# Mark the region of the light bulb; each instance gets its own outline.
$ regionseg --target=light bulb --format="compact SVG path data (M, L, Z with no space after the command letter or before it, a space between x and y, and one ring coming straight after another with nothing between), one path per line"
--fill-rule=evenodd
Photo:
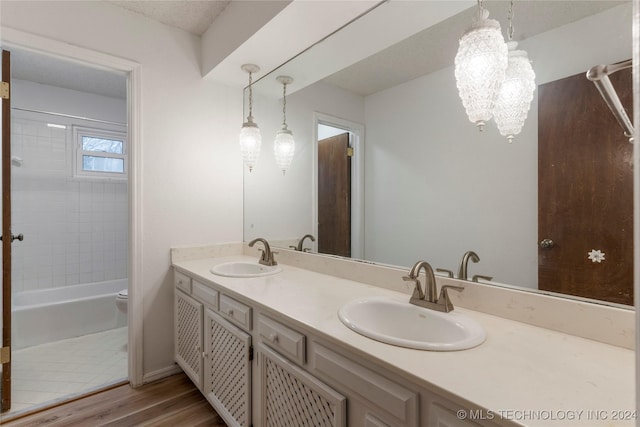
M500 134L507 137L510 144L513 140L514 136L520 133L529 111L535 88L535 75L526 52L522 50L516 50L517 42L509 41L509 46L508 67L506 71L505 78L498 92L498 96L495 103L494 110L494 117Z
M257 125L249 117L248 121L244 123L241 129L239 137L239 143L242 157L250 172L256 164L258 160L261 148L261 132Z
M295 142L291 131L284 128L276 134L274 142L274 154L276 163L285 175L292 162L295 152Z
M458 51L455 58L455 74L458 91L469 120L474 123L482 130L485 122L491 119L494 105L498 89L504 77L507 64L507 58L508 50L501 32L500 25L496 20L488 19L488 12L484 9L479 9L471 28L460 38Z

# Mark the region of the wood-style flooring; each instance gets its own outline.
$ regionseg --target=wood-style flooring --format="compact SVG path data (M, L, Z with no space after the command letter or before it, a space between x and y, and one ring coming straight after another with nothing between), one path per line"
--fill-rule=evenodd
M40 426L149 426L164 426L168 427L183 426L195 427L200 426L227 427L225 423L187 377L182 373L133 389L127 384L120 386L5 423L0 423L7 427Z

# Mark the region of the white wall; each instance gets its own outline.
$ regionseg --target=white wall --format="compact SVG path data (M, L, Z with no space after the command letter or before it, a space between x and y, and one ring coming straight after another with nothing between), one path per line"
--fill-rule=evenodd
M142 159L142 253L141 266L144 294L144 373L149 374L173 365L173 290L170 271L169 248L174 246L242 240L242 171L236 143L242 109L242 94L240 90L219 85L201 78L199 58L200 52L199 38L163 25L104 2L77 1L3 1L0 5L2 25L141 63Z
M64 114L95 119L123 124L127 124L127 109L126 100L98 95L90 93L51 86L28 81L13 79L12 84L13 97L12 98L12 108L20 108Z
M312 215L312 180L314 172L312 168L314 112L324 113L360 124L364 122L364 98L324 83L320 82L287 96L287 125L295 137L296 150L291 168L284 176L276 166L273 151L273 140L282 123L282 99L275 100L262 96L257 97L254 108L254 116L262 131L262 148L259 162L250 174L245 166L244 178L245 188L245 209L244 213L245 229L245 241L261 236L274 241L290 241L295 242L304 235L313 232ZM260 84L271 83L261 80ZM274 78L272 84L278 85Z
M128 209L127 182L102 179L92 180L73 177L73 157L75 153L72 125L125 132L127 127L110 125L46 114L13 110L12 115L12 155L20 158L21 164L12 165L12 227L14 234L23 233L26 239L12 247L12 283L14 292L24 291L127 278L128 258ZM126 100L111 98L19 80L12 80L12 102L15 107L61 113L78 116L87 115L93 119L126 122ZM66 129L48 127L49 123L68 126Z
M455 271L464 251L475 250L481 258L480 264L470 264L469 273L494 276L496 281L537 288L537 91L522 133L510 145L498 132L492 120L481 134L467 119L456 89L453 66L365 98L366 132L365 254L367 259L410 267L418 259L426 259L434 266ZM539 84L582 72L596 64L620 61L631 57L631 5L627 4L526 40L520 47L528 51Z

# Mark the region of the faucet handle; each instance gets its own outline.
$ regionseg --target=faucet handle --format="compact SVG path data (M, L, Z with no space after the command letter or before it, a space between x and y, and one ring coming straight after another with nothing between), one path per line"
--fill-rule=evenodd
M412 296L411 298L424 299L424 293L423 293L420 281L417 277L414 277L411 275L407 276L403 276L403 280L406 281L410 282L414 282L415 285Z
M487 281L490 281L494 278L490 276L480 275L474 275L472 279L473 282L479 282L479 278L480 279Z
M455 277L454 276L452 271L450 270L438 268L436 268L436 272L442 273L446 274L446 277L451 278Z
M449 285L445 285L441 287L440 294L437 303L445 306L445 312L448 312L454 310L454 306L449 297L448 292L449 288L460 292L464 290L465 288L461 286Z
M295 250L297 250L297 247L292 245L289 245L289 248Z

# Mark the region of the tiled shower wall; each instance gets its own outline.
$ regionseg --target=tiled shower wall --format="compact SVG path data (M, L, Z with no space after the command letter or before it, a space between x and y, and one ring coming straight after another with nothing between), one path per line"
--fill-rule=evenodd
M12 156L16 158L12 166L12 229L14 236L22 232L24 240L13 244L13 291L17 292L126 278L128 258L128 202L126 181L92 180L73 178L71 174L73 150L71 125L64 129L48 127L46 115L39 115L38 119L13 117L12 122ZM49 123L60 123L54 116Z

